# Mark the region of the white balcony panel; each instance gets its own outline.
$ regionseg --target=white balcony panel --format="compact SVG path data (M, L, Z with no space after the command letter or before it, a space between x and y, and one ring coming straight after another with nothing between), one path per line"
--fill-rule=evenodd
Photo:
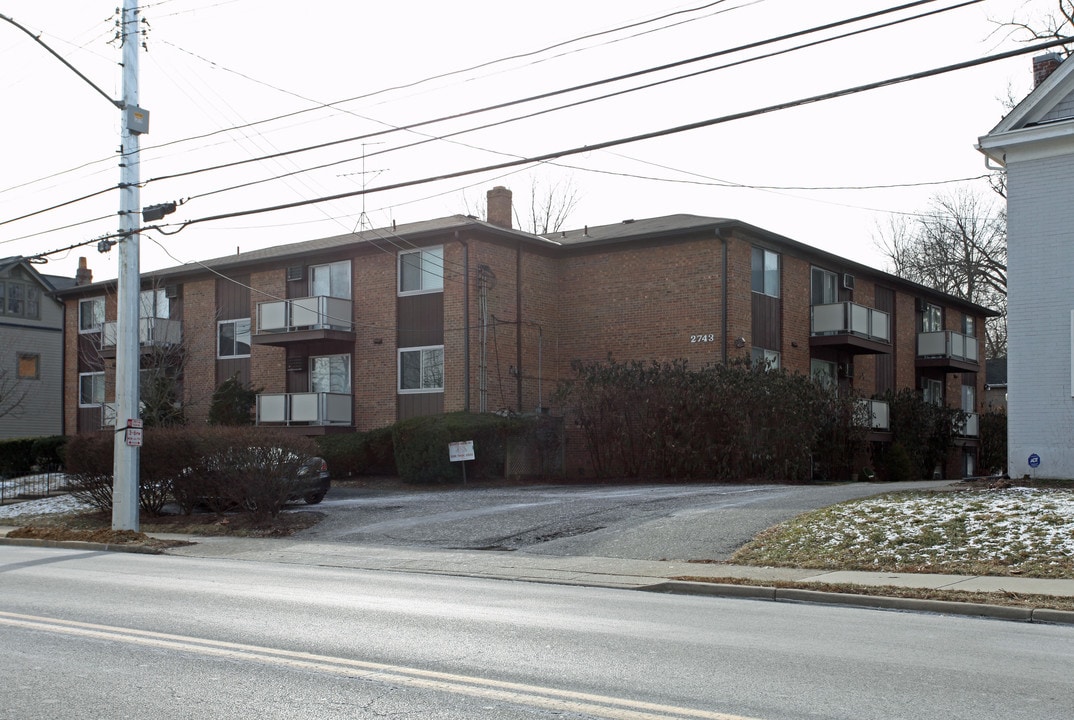
M287 421L287 394L261 394L257 396L257 418L258 422L277 423L283 423Z
M302 423L316 423L320 420L319 405L319 393L295 393L291 395L291 409L290 418L291 422Z
M929 332L918 334L918 356L945 356L947 353L947 340L945 332Z
M348 425L352 424L352 412L353 404L351 395L336 393L325 393L325 419L328 424L344 424Z
M814 334L845 332L844 321L844 312L842 304L828 304L826 305L816 305L812 307L813 329Z
M270 302L263 302L258 304L258 332L275 332L284 331L288 329L287 316L287 301L272 301Z
M297 328L314 327L319 327L325 324L320 308L321 305L319 297L308 297L304 298L298 298L291 301L291 320L290 325Z

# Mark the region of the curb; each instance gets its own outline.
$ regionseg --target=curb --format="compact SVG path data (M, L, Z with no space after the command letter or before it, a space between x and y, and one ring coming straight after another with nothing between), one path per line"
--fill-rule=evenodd
M163 554L164 548L155 548L138 545L132 545L105 543L99 543L83 541L66 541L25 538L14 538L0 537L0 545L13 545L17 546L88 550L114 552L121 552L141 554Z
M753 599L788 602L802 602L933 613L958 615L1015 621L1074 625L1074 612L1041 608L1025 608L952 601L929 600L830 592L793 588L679 581L667 581L638 589L648 592Z

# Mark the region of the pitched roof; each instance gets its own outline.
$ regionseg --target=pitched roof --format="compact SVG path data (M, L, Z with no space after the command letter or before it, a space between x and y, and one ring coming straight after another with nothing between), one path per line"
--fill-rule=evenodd
M1005 163L1006 147L1025 142L1074 137L1074 61L1065 60L1058 67L1017 105L987 134L979 138L977 149L999 163Z

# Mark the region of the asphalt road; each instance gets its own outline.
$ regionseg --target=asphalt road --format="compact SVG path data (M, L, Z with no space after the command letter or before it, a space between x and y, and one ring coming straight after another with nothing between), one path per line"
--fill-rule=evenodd
M326 518L316 526L295 536L325 542L507 551L564 556L590 556L655 560L724 560L762 530L803 512L847 500L899 490L948 485L942 481L898 484L864 483L801 486L747 485L542 486L517 488L416 490L408 492L382 492L334 487L318 509L326 512Z
M977 720L984 718L1047 720L1069 717L1074 690L1074 628L850 608L643 593L621 590L404 573L390 573L249 561L0 545L0 633L5 672L0 687L0 720L143 718L206 720L225 717L270 719L435 718L442 720L536 720L599 718L614 720Z

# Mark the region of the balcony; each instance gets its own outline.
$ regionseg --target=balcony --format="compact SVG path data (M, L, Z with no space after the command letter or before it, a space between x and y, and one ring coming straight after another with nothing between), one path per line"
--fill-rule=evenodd
M256 334L250 339L253 344L284 346L294 343L322 340L339 340L353 343L355 339L352 320L353 304L350 299L322 296L307 297L257 303Z
M860 417L867 419L866 423L873 431L880 432L886 432L890 430L889 404L884 401L864 399L859 401Z
M303 393L267 393L258 395L256 405L256 420L258 425L311 426L353 426L353 394L318 392L305 392Z
M891 352L891 325L888 313L851 302L842 302L829 304L811 306L811 332L810 343L811 347L832 347L853 354L882 354Z
M157 347L172 346L180 344L182 340L182 323L178 319L152 318L139 318L139 345L143 351ZM118 337L118 324L114 322L107 322L102 325L100 340L100 348L104 357L115 357L116 348Z
M978 340L974 337L951 331L923 332L917 335L917 354L916 363L917 367L939 368L945 372L978 372L982 370L978 357Z

